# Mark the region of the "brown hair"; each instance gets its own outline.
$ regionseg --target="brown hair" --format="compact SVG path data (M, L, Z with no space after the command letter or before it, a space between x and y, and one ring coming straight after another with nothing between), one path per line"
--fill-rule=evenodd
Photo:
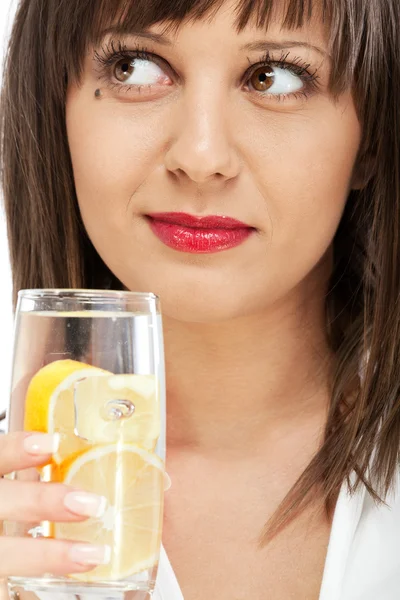
M400 431L400 254L399 249L400 187L400 0L321 0L315 4L330 29L330 42L333 59L331 86L333 96L352 86L363 134L358 164L366 179L363 189L351 192L334 243L334 265L329 292L326 299L327 329L337 360L332 396L323 445L264 531L264 541L284 525L308 503L316 486L323 490L327 506L331 506L342 483L348 480L351 490L363 482L374 497L383 499L390 488L399 465ZM76 198L65 123L65 104L68 81L79 80L84 55L90 44L98 41L104 28L117 25L121 33L142 30L156 23L178 25L186 19L211 18L224 1L217 0L21 0L15 21L6 62L1 115L2 147L2 175L15 293L21 288L56 287L121 287L120 283L107 268L94 249L83 227ZM253 18L259 26L267 27L277 0L237 0L237 27L239 31ZM286 0L285 26L295 29L312 16L314 8L312 0ZM361 365L363 369L360 384L353 388ZM356 484L350 485L351 473L357 474Z

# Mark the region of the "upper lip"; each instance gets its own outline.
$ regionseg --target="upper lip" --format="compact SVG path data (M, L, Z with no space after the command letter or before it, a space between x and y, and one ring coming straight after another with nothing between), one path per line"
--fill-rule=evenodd
M250 228L252 227L236 219L226 216L217 215L199 216L177 212L165 212L163 213L151 213L147 215L150 218L155 220L177 225L201 229L239 229Z

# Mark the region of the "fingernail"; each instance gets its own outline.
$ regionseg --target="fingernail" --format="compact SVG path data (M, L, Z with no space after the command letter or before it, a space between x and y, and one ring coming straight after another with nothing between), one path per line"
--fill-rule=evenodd
M55 453L58 450L60 442L60 435L57 433L53 434L34 434L24 439L24 448L27 453L34 455L46 455Z
M98 518L104 515L107 507L107 500L105 497L81 491L74 491L67 494L64 498L64 505L70 511L79 515Z
M68 555L70 560L76 563L86 565L97 565L108 564L111 559L111 550L110 546L95 546L83 544L77 544L70 547Z

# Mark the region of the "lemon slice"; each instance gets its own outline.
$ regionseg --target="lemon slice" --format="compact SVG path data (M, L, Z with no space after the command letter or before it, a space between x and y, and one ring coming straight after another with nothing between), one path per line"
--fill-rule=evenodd
M111 549L111 562L107 565L102 565L87 573L70 575L75 579L86 582L104 581L124 579L157 565L161 543L162 527L164 479L164 464L158 457L132 444L115 444L93 448L86 452L71 463L59 467L60 479L65 483L74 487L106 497L108 504L105 514L98 519L92 518L80 523L54 523L54 536L58 539L72 540L93 544L108 545Z
M91 377L109 375L110 373L101 369L74 360L60 360L51 363L38 371L31 381L26 394L24 424L25 431L35 431L47 433L60 433L60 444L58 452L54 454L53 458L56 463L61 463L65 458L77 455L88 449L88 442L74 435L75 421L74 396L74 386L78 380Z

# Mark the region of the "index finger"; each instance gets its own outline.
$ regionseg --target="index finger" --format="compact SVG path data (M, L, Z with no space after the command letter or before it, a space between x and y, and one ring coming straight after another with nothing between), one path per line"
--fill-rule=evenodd
M4 435L0 435L0 475L5 475L13 472L44 465L51 460L52 454L56 451L58 442L58 437L47 434L31 432L15 432Z

